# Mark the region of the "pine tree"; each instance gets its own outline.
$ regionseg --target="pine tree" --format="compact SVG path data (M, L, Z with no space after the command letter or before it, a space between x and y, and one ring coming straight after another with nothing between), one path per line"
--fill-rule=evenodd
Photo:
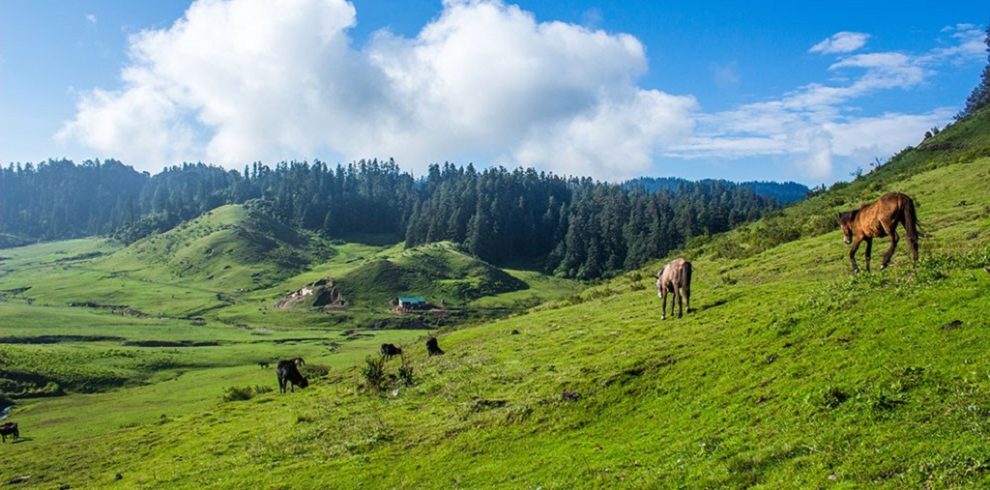
M971 115L982 108L990 105L990 25L987 25L985 41L987 46L988 58L988 63L983 70L980 81L967 99L965 108L957 117L957 119Z

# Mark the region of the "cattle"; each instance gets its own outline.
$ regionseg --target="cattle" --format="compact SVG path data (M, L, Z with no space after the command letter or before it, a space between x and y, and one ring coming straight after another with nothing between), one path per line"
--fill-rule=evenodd
M270 367L269 363L265 361L262 361L258 363L258 364L261 369L266 369Z
M290 388L294 393L294 387L306 388L308 385L308 381L300 372L298 367L305 364L302 358L296 358L287 360L279 360L277 367L277 375L280 389L280 393L285 393L287 385L291 384Z
M382 356L387 360L397 355L402 356L402 349L390 343L386 343L381 345L380 351Z
M426 345L429 356L441 355L445 354L443 350L439 348L437 339L435 337L431 337L426 341Z
M13 422L7 422L0 425L0 437L2 437L2 442L6 442L8 435L13 436L14 441L20 439L19 429L17 424Z

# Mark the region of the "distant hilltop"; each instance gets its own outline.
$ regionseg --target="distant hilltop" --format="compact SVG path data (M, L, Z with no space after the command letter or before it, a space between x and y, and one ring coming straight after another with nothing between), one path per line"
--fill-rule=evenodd
M722 179L705 179L697 181L691 181L686 179L673 177L640 177L625 182L626 187L638 188L648 192L655 192L661 190L676 191L684 185L689 184L718 182L737 185L751 190L757 195L774 199L781 205L786 205L806 198L810 189L806 186L792 181L786 182L751 181L736 183Z

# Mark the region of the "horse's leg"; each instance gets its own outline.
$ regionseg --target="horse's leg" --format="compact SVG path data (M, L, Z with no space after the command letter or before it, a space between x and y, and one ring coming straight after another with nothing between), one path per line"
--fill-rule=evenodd
M862 237L857 237L854 241L851 247L849 254L849 258L852 265L853 272L859 272L859 269L855 259L855 255L860 244L863 239Z
M665 286L660 292L660 302L661 300L660 309L660 320L667 320L667 289ZM671 313L673 313L674 307L670 307Z
M895 227L891 226L885 226L887 232L890 237L891 241L890 246L884 257L881 267L881 269L885 269L888 265L895 251L899 238L896 232Z
M691 309L690 308L690 284L687 284L682 287L682 290L684 294L686 304L685 307L687 313L690 313Z
M870 268L872 248L872 237L865 237L866 247L865 251L866 271L870 273Z
M683 291L681 287L676 286L674 291L675 295L678 305L678 312L677 317L682 319L683 315Z

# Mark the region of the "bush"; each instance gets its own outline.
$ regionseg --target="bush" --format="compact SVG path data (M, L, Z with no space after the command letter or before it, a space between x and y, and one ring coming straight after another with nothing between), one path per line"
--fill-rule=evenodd
M299 368L300 373L308 379L319 378L325 377L329 374L330 368L326 366L322 365L314 364L305 364Z
M254 392L251 387L228 387L223 394L223 401L227 402L238 401L244 401L249 400L254 397Z
M383 391L386 379L385 370L385 358L369 356L366 359L366 365L362 368L361 373L368 387L376 392Z
M223 401L227 402L238 401L244 401L252 399L254 396L266 393L273 392L274 388L267 386L256 385L253 388L249 386L241 387L230 387L225 390L223 397Z
M414 383L414 371L412 367L407 365L404 363L398 368L398 379L406 386L412 386Z

